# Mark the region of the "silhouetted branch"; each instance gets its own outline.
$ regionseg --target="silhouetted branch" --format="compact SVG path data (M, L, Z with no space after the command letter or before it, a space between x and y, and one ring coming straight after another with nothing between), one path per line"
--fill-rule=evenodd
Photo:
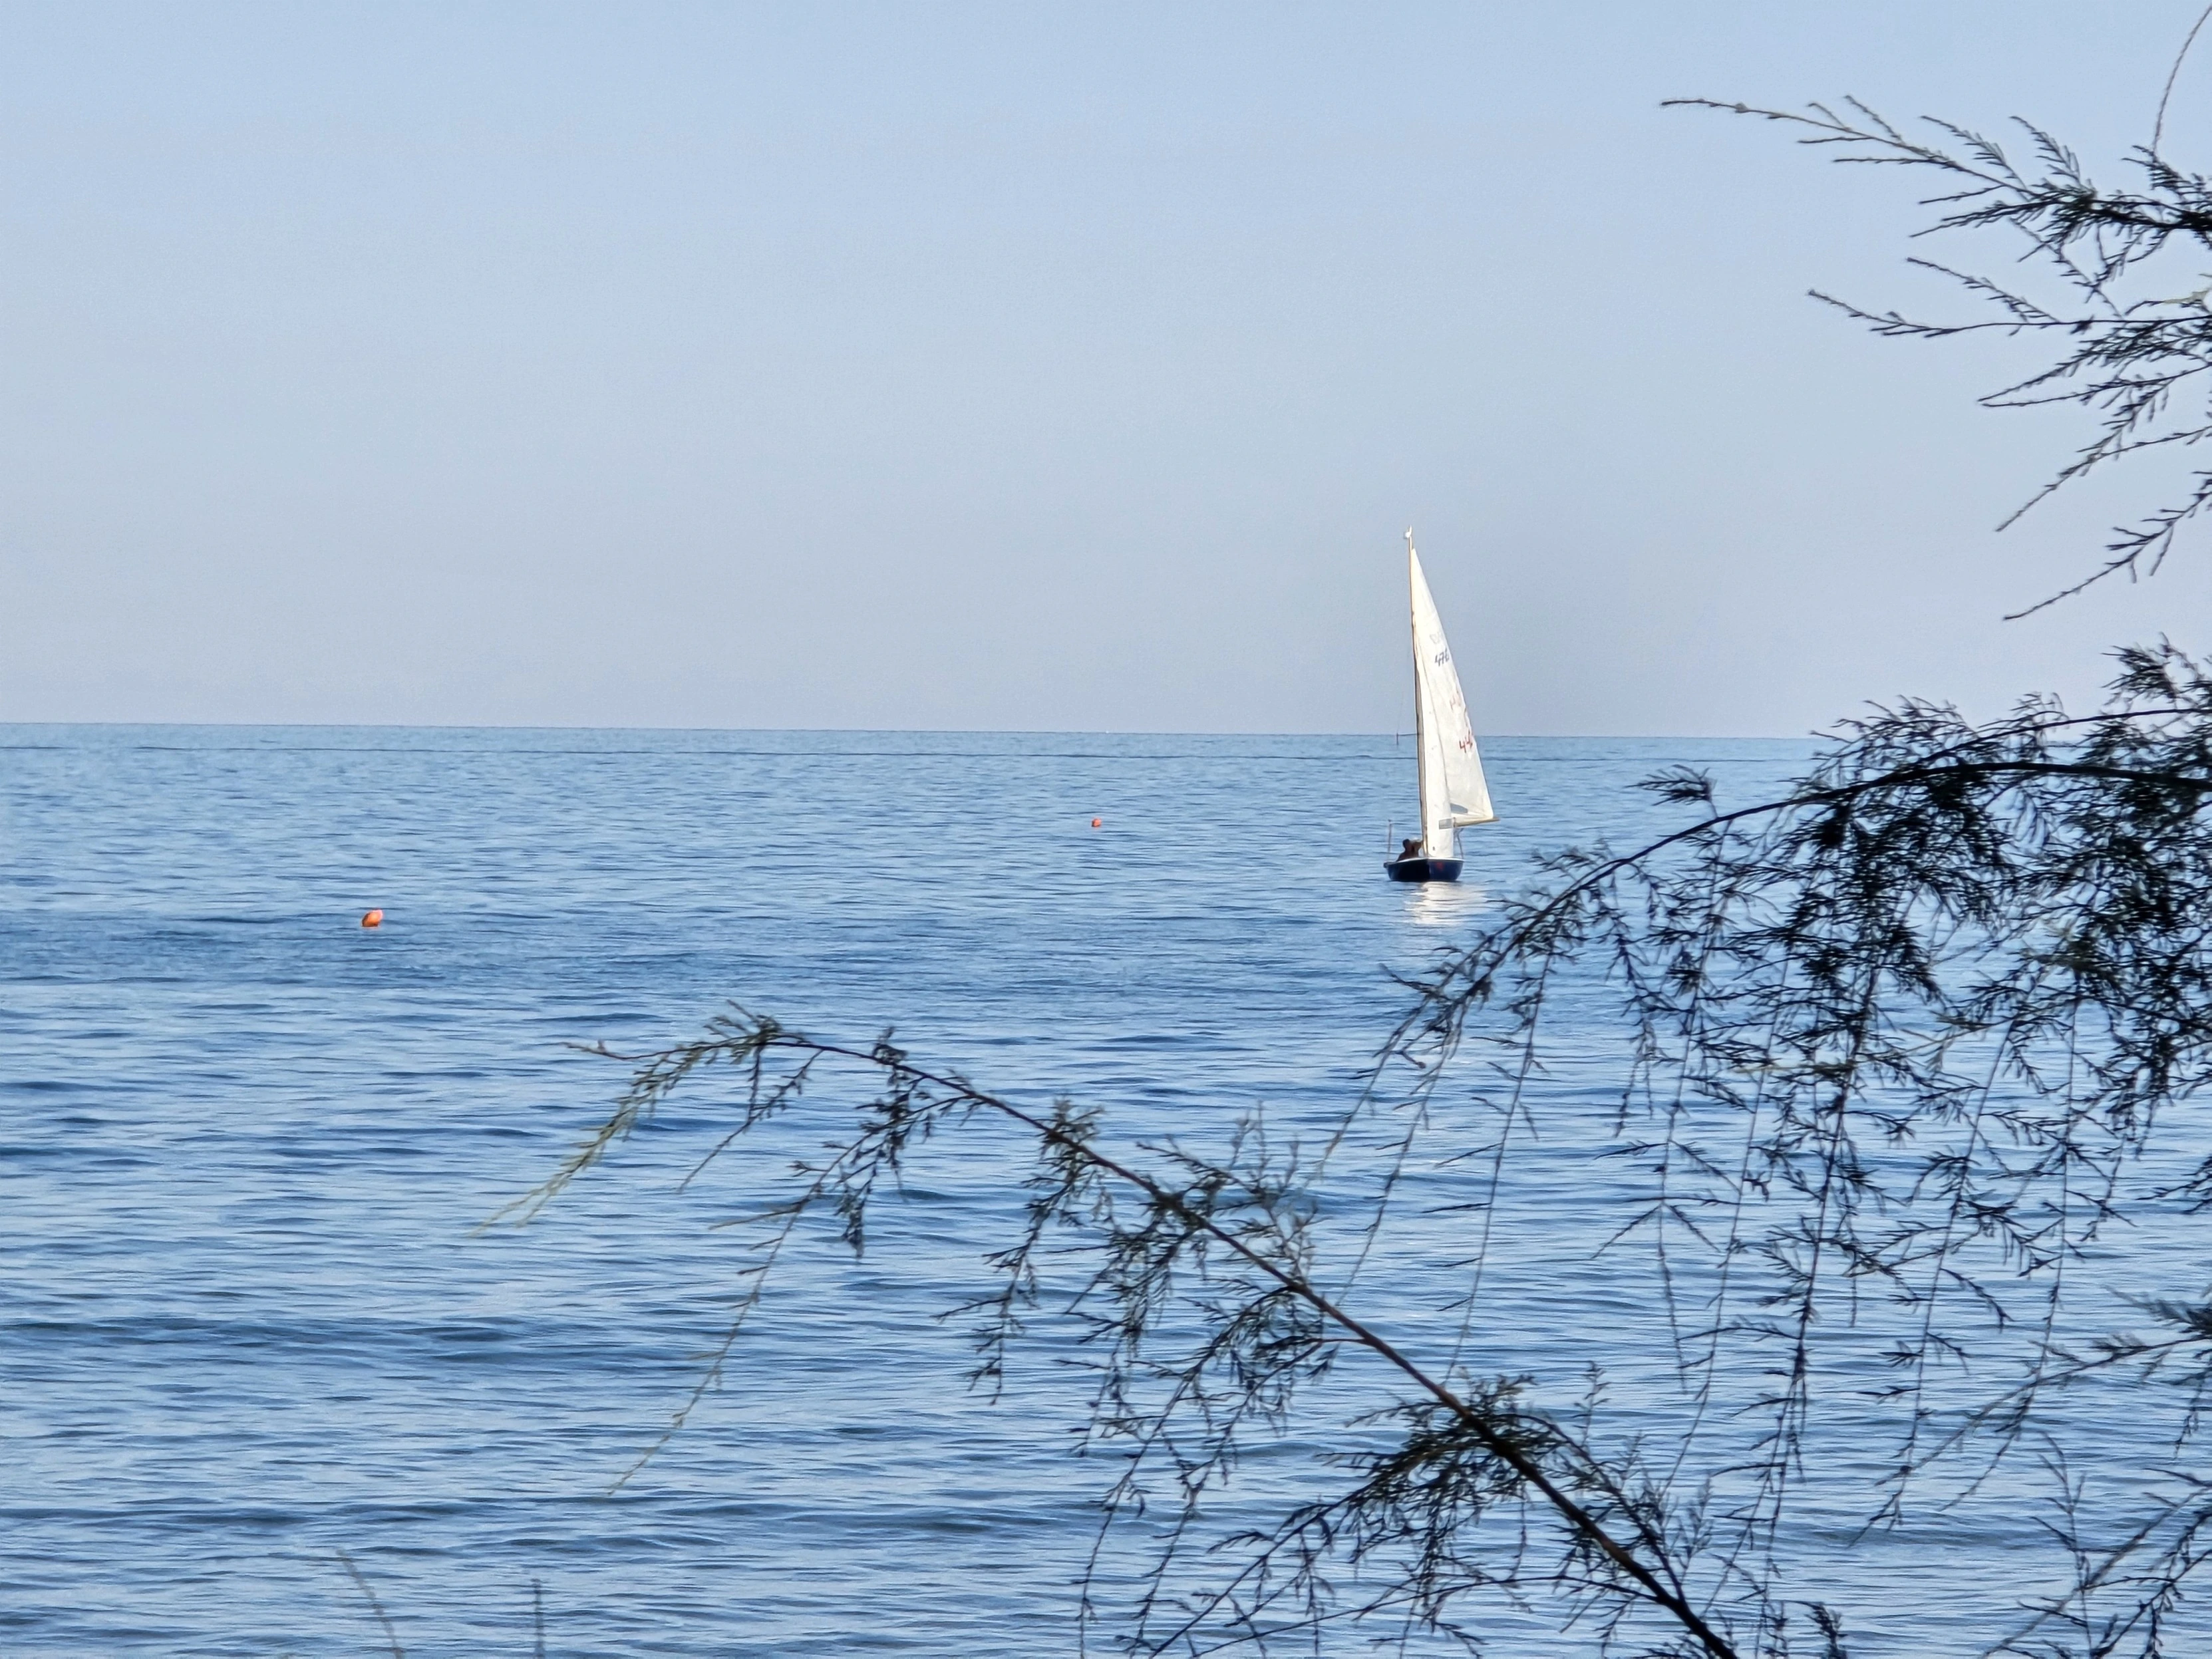
M818 1214L859 1252L871 1205L939 1133L985 1121L1018 1129L1034 1155L1014 1235L985 1251L998 1287L975 1300L977 1384L995 1394L1044 1290L1043 1260L1085 1264L1066 1303L1095 1370L1088 1439L1128 1459L1104 1499L1104 1525L1146 1512L1146 1470L1163 1471L1178 1503L1140 1579L1129 1643L1139 1653L1255 1650L1383 1613L1471 1645L1459 1606L1483 1595L1525 1608L1541 1591L1605 1644L1701 1656L1843 1651L1845 1609L1795 1590L1785 1524L1832 1476L1804 1464L1840 1328L1882 1342L1880 1377L1855 1379L1849 1396L1894 1429L1863 1490L1867 1525L1897 1525L1911 1503L1970 1504L2016 1448L2042 1448L2061 1516L2048 1535L2073 1577L2018 1641L2152 1656L2202 1553L2193 1475L2112 1508L2058 1467L2063 1400L2090 1389L2171 1385L2176 1456L2189 1451L2212 1370L2212 1304L2179 1287L2136 1304L2172 1334L2154 1340L2108 1328L2109 1304L2074 1291L2075 1269L2106 1226L2212 1206L2212 1157L2176 1171L2157 1128L2212 1081L2212 672L2164 645L2122 652L2106 706L2081 716L2041 700L1979 726L1939 705L1911 702L1844 726L1802 779L1767 800L1728 807L1706 775L1679 767L1646 781L1657 805L1696 814L1623 854L1572 849L1541 863L1545 885L1498 907L1474 940L1408 983L1416 1001L1325 1143L1336 1158L1372 1114L1379 1172L1364 1208L1336 1200L1352 1268L1322 1282L1315 1180L1350 1170L1276 1146L1254 1116L1211 1158L1176 1145L1109 1151L1097 1116L1064 1100L1042 1113L914 1059L885 1036L867 1046L819 1041L738 1008L692 1043L608 1056L634 1068L613 1113L514 1212L526 1218L637 1129L675 1088L732 1079L731 1120L693 1174L860 1067L872 1081L841 1130L755 1215L761 1258L746 1267L735 1335L793 1230ZM1650 1249L1680 1398L1635 1400L1633 1433L1615 1435L1596 1381L1576 1414L1540 1407L1533 1373L1468 1374L1460 1358L1494 1244L1499 1179L1547 1127L1554 1003L1574 1000L1574 1048L1620 1033L1619 1085L1607 1150L1647 1171L1643 1195L1602 1222L1596 1250ZM1351 1352L1371 1359L1348 1483L1286 1504L1274 1522L1219 1539L1200 1523L1248 1433L1281 1433L1296 1396ZM1440 1172L1483 1160L1464 1208L1481 1212L1441 1329L1384 1334L1346 1291L1380 1241L1403 1172L1430 1156ZM1454 1078L1497 1117L1497 1136L1471 1145L1433 1104ZM1229 1564L1194 1592L1173 1577L1206 1559ZM1552 1528L1556 1555L1533 1553L1529 1515ZM1501 1504L1522 1512L1519 1528L1484 1527Z
M1362 1530L1361 1553L1373 1548L1372 1533L1400 1536L1408 1497L1455 1457L1435 1502L1482 1503L1531 1491L1566 1524L1577 1550L1613 1570L1589 1580L1595 1592L1637 1595L1668 1615L1713 1659L1733 1659L1736 1650L1691 1602L1658 1534L1644 1517L1632 1516L1648 1561L1568 1488L1599 1466L1547 1419L1517 1407L1510 1384L1471 1397L1452 1388L1308 1277L1294 1192L1267 1182L1263 1166L1214 1164L1178 1155L1176 1178L1158 1177L1098 1148L1093 1121L1063 1104L1053 1117L1040 1116L953 1075L918 1066L885 1036L867 1049L812 1039L741 1008L714 1021L706 1039L661 1050L623 1054L599 1045L590 1050L637 1068L618 1109L544 1184L514 1207L526 1218L632 1133L678 1083L714 1066L734 1068L748 1081L738 1126L717 1143L716 1157L746 1131L796 1103L817 1061L839 1060L874 1068L884 1087L862 1109L860 1131L811 1170L799 1196L776 1208L779 1244L796 1217L824 1204L839 1215L842 1238L857 1252L865 1248L864 1212L875 1192L918 1142L980 1112L1017 1123L1036 1139L1042 1180L1022 1242L993 1257L1010 1288L990 1302L980 1378L997 1381L1008 1325L1036 1290L1030 1260L1045 1226L1098 1224L1097 1179L1108 1176L1142 1196L1143 1222L1133 1230L1103 1226L1106 1262L1091 1285L1115 1297L1126 1345L1118 1363L1133 1367L1137 1334L1156 1319L1174 1264L1194 1262L1204 1275L1207 1248L1224 1252L1258 1277L1262 1291L1240 1305L1210 1310L1216 1327L1184 1382L1227 1358L1262 1390L1285 1386L1322 1343L1347 1343L1380 1359L1425 1404L1393 1407L1415 1426L1406 1450L1375 1464L1354 1493L1293 1521L1285 1538L1332 1528L1331 1516L1347 1516ZM1436 1582L1415 1585L1411 1601L1435 1623L1452 1590ZM1157 1652L1186 1643L1194 1626L1187 1620L1152 1647ZM1283 1322L1280 1297L1303 1306L1310 1322ZM1124 1403L1120 1431L1153 1427ZM771 1072L769 1056L793 1056L789 1072ZM1564 1457L1575 1469L1565 1475L1546 1466ZM1629 1513L1609 1492L1613 1513Z
M1834 161L1919 168L1937 176L1938 192L1922 199L1938 214L1919 235L1999 228L2024 238L2029 258L2052 276L2068 303L2042 301L2017 288L1928 260L1912 262L1948 278L2000 313L1994 320L1928 322L1814 295L1887 338L1941 339L1973 331L2058 335L2067 344L2055 362L1982 399L1990 408L2069 403L2094 414L2099 431L2067 465L2003 521L2002 528L2062 486L2131 453L2212 438L2212 405L2202 393L2185 410L2174 398L2212 367L2212 287L2171 296L2138 290L2148 265L2173 249L2212 250L2212 178L2179 171L2160 157L2155 140L2128 158L2144 182L2139 191L2111 190L2094 184L2075 154L2040 128L2018 122L2033 159L2021 166L1988 137L1938 120L1926 121L1938 142L1920 142L1856 100L1789 112L1698 98L1668 103L1755 117L1802 129L1801 143L1832 150ZM2178 495L2134 522L2113 528L2104 562L2081 580L2015 614L2023 617L2116 574L2149 574L2160 568L2180 529L2212 505L2212 472L2198 471Z
M396 1628L373 1588L352 1557L346 1550L340 1548L335 1553L364 1599L385 1634L393 1659L404 1659L404 1653L396 1632Z

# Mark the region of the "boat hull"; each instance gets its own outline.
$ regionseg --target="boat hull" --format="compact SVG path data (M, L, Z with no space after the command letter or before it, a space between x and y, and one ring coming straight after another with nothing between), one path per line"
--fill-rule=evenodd
M1386 860L1383 867L1391 879L1403 882L1457 881L1464 866L1462 860L1415 857Z

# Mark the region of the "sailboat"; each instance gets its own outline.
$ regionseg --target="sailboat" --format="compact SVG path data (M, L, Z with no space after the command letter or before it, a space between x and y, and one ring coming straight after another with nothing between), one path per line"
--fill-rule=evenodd
M1496 819L1476 741L1450 650L1409 530L1406 533L1408 557L1421 829L1419 839L1407 838L1399 854L1384 862L1389 878L1401 881L1457 880L1462 868L1458 831Z

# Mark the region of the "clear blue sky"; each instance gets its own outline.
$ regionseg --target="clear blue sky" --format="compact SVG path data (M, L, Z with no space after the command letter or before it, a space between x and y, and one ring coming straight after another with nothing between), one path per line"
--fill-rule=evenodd
M0 67L0 719L1376 731L1407 720L1401 529L1415 525L1484 729L1498 732L1794 733L1901 690L1955 697L1984 712L2035 687L2082 693L2108 644L2160 632L2202 646L2212 549L2024 624L1997 618L2087 566L2119 497L2084 497L1998 538L1990 528L2068 451L2071 419L1979 412L1971 400L2023 361L1996 343L1952 349L1876 342L1803 297L1815 283L1881 306L1951 303L1905 266L1912 180L1824 166L1771 127L1656 107L1680 94L1792 104L1854 92L1891 114L2046 121L2100 161L2146 137L2160 82L2198 3L1695 3L981 5L17 3ZM2212 49L2181 79L2168 152L2212 167Z

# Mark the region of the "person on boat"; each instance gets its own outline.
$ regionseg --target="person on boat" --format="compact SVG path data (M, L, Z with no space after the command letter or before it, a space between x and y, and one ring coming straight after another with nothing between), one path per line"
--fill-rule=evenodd
M1422 842L1420 837L1410 837L1403 839L1399 861L1417 860L1422 856Z

